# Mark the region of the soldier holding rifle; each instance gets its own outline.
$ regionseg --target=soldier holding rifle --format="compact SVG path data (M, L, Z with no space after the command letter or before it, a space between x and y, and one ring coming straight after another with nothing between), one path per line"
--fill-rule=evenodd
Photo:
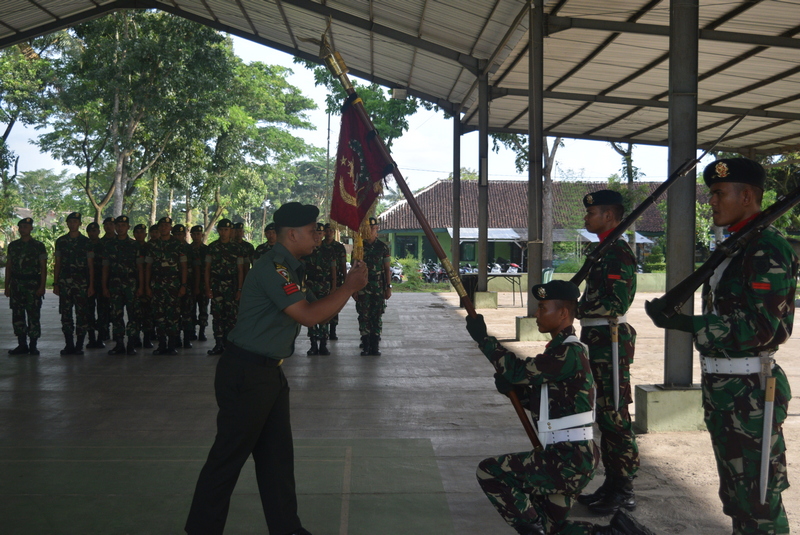
M646 303L646 311L658 327L692 333L701 358L703 403L707 428L710 433L720 480L719 495L723 504L723 512L732 518L733 534L789 534L789 526L780 493L788 487L784 440L781 426L786 417L791 393L786 375L773 359L778 346L788 339L792 331L798 258L780 232L769 226L749 240L738 253L726 258L703 285L703 315L676 314L670 317L669 293L663 298ZM709 189L714 225L728 228L734 238L750 222L760 216L766 171L756 162L743 158L717 160L704 169L704 179ZM774 384L774 403L766 397L767 387Z

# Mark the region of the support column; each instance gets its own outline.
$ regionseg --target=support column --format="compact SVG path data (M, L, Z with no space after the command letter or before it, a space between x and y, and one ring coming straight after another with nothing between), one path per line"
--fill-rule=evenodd
M453 197L452 206L452 222L453 230L451 252L451 261L455 269L459 270L460 254L461 198L460 200L461 182L460 171L461 167L460 150L461 131L460 112L456 112L453 117L453 169L452 192Z
M697 148L698 35L699 21L699 0L670 0L669 116L669 172L671 173L685 161L695 157ZM695 207L696 195L695 173L690 173L670 188L668 196L667 233L667 268L666 281L668 290L694 271L695 231L695 212L685 207ZM691 334L668 329L665 333L665 356L664 385L657 385L661 396L668 395L676 401L671 420L681 413L686 416L678 425L687 430L702 427L702 415L698 423L698 411L684 410L680 407L700 407L700 390L692 384L693 343ZM648 400L656 394L647 395L647 386L636 386L636 427L650 427L642 430L659 430L663 427L657 418L647 416ZM690 299L681 310L686 314L693 314L693 303ZM664 404L664 399L658 399L653 406ZM676 424L672 421L670 430L676 430ZM688 397L690 403L680 403Z
M476 298L476 309L479 302L483 308L491 307L491 299L487 299L488 296L478 296L477 293L487 293L488 255L488 157L489 153L488 132L489 112L488 108L489 98L488 73L482 64L480 73L478 77L479 97L479 160L478 193L478 252L477 259L479 271ZM494 299L494 307L496 307L496 293Z

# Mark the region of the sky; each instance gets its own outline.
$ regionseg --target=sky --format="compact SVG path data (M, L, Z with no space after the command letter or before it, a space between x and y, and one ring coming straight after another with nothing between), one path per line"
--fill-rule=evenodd
M452 171L452 120L445 119L443 113L423 109L409 118L409 130L400 138L393 141L392 154L403 176L411 189L415 190L429 185L438 179L447 178ZM316 131L297 131L308 143L325 148L328 141L328 117L324 110L325 89L314 85L312 72L301 65L294 64L292 56L234 36L234 51L246 62L258 61L289 67L295 73L287 79L317 103L318 109L308 113ZM556 156L556 166L563 170L571 170L577 177L593 181L603 181L621 169L621 158L606 142L565 139ZM63 165L46 154L41 154L30 141L42 132L16 125L9 140L12 149L20 156L19 172L41 169L67 170L79 174L79 169ZM636 144L634 151L634 163L644 174L644 181L664 181L667 177L667 148ZM489 153L489 179L514 179L527 180L527 173L521 174L516 171L514 152L502 148L500 153ZM478 168L478 132L463 135L461 141L461 166L474 170ZM335 154L339 125L339 116L331 116L331 154Z

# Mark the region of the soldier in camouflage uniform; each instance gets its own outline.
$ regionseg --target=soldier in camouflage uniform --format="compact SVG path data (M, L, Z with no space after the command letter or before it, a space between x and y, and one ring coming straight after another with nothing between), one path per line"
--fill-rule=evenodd
M599 451L593 440L593 424L596 392L587 347L578 340L573 324L580 290L570 281L552 281L546 284L533 286L532 292L538 303L535 315L540 332L550 333L552 339L542 354L528 358L520 358L506 349L493 337L488 336L486 325L482 315L467 318L467 330L494 367L496 388L505 395L514 390L528 404L537 427L537 434L543 450L511 453L485 459L478 465L477 478L481 487L505 521L521 535L541 535L550 534L573 535L636 533L648 533L632 519L620 511L610 526L598 526L585 522L569 521L568 517L575 498L593 477L599 460Z
M115 346L107 352L111 355L136 355L135 340L138 336L138 327L137 318L138 308L136 295L139 283L139 272L138 268L139 246L136 241L128 236L129 224L128 216L120 215L115 220L115 231L114 238L107 241L104 248L102 278L102 289L104 296L111 302L111 313ZM126 326L124 319L124 314L127 307L128 321ZM129 340L126 349L124 339L126 333Z
M101 332L102 318L106 315L103 311L104 306L107 301L103 295L102 284L102 272L103 252L106 241L100 239L100 227L98 223L94 222L90 222L86 228L87 236L90 240L93 253L94 287L94 293L88 300L90 313L88 335L89 340L85 348L105 348L104 339Z
M346 271L346 251L343 244L335 240L335 232L329 223L324 224L324 238L321 247L325 255L334 263L335 269L334 273L335 277L332 286L332 290L334 290L343 284ZM336 329L338 325L338 314L332 318L328 324L329 328L329 340L338 340Z
M798 260L792 248L777 229L770 226L749 242L741 252L718 267L703 289L703 315L693 316L678 314L667 320L661 312L664 306L660 299L646 303L646 310L657 326L692 333L696 348L701 355L703 404L707 429L710 433L720 480L719 493L725 514L732 518L733 534L789 534L790 530L780 493L789 487L782 425L787 415L791 391L785 372L775 363L774 354L791 335L794 317L796 280L798 272ZM714 223L734 234L760 213L766 171L757 162L743 158L716 160L704 169L704 179L709 188ZM776 384L768 452L769 456L765 505L760 504L760 461L764 445L763 434L766 382L771 375Z
M277 233L275 229L275 224L276 223L272 222L266 225L264 233L267 241L259 245L256 249L254 253L254 262L263 255L270 251L277 241Z
M335 267L329 256L321 247L324 228L323 223L317 223L316 236L316 248L311 254L301 258L305 268L307 286L319 300L332 292L335 275ZM330 355L327 345L328 335L328 323L314 325L308 328L308 335L310 339L311 346L306 355Z
M59 296L59 311L61 315L62 329L66 344L60 355L83 355L83 346L90 319L89 299L94 293L94 254L89 238L80 233L81 213L73 212L67 216L66 221L69 232L55 240L54 295ZM75 323L72 314L73 307L75 311ZM72 334L77 335L77 343Z
M243 262L243 276L246 277L253 264L255 252L255 248L251 243L244 240L244 225L241 221L233 225L233 234L232 241L236 243L240 248Z
M186 234L186 227L182 224L175 224L172 229L173 240L177 240L183 253L186 257L187 277L186 293L179 299L181 319L180 322L180 328L184 335L183 348L187 349L192 347L191 340L193 339L194 329L193 312L195 307L194 298L195 283L194 276L194 260L192 247L187 243Z
M379 345L382 330L382 316L386 307L386 300L390 298L392 294L390 264L390 249L383 241L377 239L378 231L378 224L376 218L369 218L371 232L370 239L364 241L364 260L369 272L368 283L366 287L357 294L356 308L358 313L359 327L362 343L362 356L370 355L381 356Z
M211 312L213 319L213 329L215 341L215 346L206 353L210 355L218 355L224 352L227 335L234 328L236 321L237 305L241 295L243 280L243 260L241 256L241 248L232 241L233 223L228 219L221 219L217 225L218 239L209 245L205 260L205 283L206 295L211 301Z
M207 341L205 330L208 324L208 306L209 300L205 293L204 288L205 257L207 253L208 246L203 243L204 239L204 229L202 225L196 225L191 228L192 267L190 279L190 284L192 284L194 296L192 314L192 330L194 333L194 325L199 326L199 331L197 337L198 341Z
M9 297L12 314L13 330L18 339L18 346L8 351L9 355L29 354L38 356L37 341L41 334L40 315L42 300L44 295L47 275L47 253L43 243L31 237L34 221L30 218L23 218L18 223L20 238L9 243L7 250L7 259L4 289L5 296Z
M627 243L620 238L591 269L586 279L586 289L579 302L578 315L582 327L580 340L589 347L589 357L597 388L597 421L601 434L600 447L605 476L604 482L595 493L580 496L577 501L589 506L590 510L598 514L611 514L621 507L631 510L635 508L633 481L639 466L638 448L633 430L629 405L632 401L630 378L630 367L633 361L636 330L628 324L625 316L634 298L636 290L636 258ZM585 196L583 200L586 209L585 228L598 236L601 242L617 227L623 216L622 196L616 191L600 190ZM618 375L615 383L613 363L614 344L618 355ZM612 343L612 329L618 329L618 344ZM615 407L615 389L620 403Z
M152 323L152 316L150 313L150 300L145 291L145 261L148 230L147 226L143 224L137 224L134 228L134 237L138 246L138 254L136 263L139 276L136 295L137 299L137 320L139 331L143 336L142 341L135 347L152 348L153 346L151 341ZM134 338L134 343L137 344L139 337Z
M186 293L187 269L187 259L178 241L171 238L172 221L170 217L162 217L158 224L160 239L148 242L145 260L145 280L146 292L152 299L152 310L154 323L157 332L159 344L152 354L159 355L175 355L180 344L179 328L180 324L180 308L179 299Z
M110 340L111 334L110 326L111 322L111 304L109 299L105 297L102 291L102 282L101 278L102 268L102 259L100 259L99 266L96 257L95 270L95 280L96 284L95 291L95 295L97 299L97 318L95 324L97 331L97 338L100 342ZM100 238L102 246L98 250L98 254L101 254L107 244L114 240L116 236L116 225L114 217L106 217L103 221L103 227L104 235ZM97 346L104 347L104 344Z

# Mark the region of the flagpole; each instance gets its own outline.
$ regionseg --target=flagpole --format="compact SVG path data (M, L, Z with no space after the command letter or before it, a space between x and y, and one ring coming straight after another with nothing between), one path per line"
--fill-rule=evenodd
M453 266L442 247L401 173L394 162L389 151L381 137L376 135L378 149L385 161L392 164L392 173L410 208L420 224L425 235L428 239L441 263L447 272L449 279L462 301L464 307L470 317L477 317L477 312L463 285L458 272ZM340 54L332 49L327 40L327 36L323 34L320 46L320 56L331 73L337 77L348 95L355 94L355 90L347 75L348 70ZM542 446L532 425L516 393L512 390L508 396L535 450L540 450ZM370 130L375 131L374 126L360 99L356 99L352 104L360 119Z

